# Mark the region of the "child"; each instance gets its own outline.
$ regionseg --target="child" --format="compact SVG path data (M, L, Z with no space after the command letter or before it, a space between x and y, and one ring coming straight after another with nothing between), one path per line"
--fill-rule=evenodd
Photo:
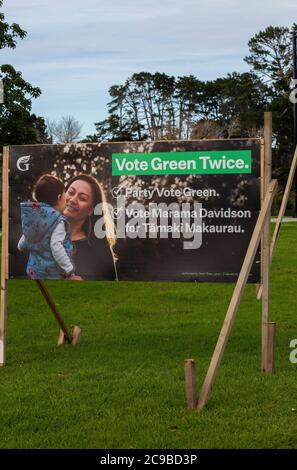
M33 198L36 202L31 202L21 203L21 215L23 234L18 244L18 249L21 251L27 249L30 253L26 271L28 275L31 279L80 279L75 274L75 270L71 255L73 248L70 236L69 225L66 218L62 214L66 206L65 189L62 181L58 178L49 174L45 174L39 178L35 185L33 192Z

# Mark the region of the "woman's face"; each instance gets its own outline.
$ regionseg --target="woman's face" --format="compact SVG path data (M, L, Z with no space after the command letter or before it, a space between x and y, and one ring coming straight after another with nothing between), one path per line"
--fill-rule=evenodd
M68 189L66 193L66 207L64 211L64 215L69 219L80 221L84 221L87 217L93 213L93 196L91 187L89 183L83 180L75 180Z

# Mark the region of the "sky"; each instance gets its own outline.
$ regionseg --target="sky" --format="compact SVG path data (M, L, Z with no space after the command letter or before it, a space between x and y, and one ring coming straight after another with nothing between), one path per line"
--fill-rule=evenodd
M290 26L297 21L297 0L122 0L4 0L3 11L8 22L18 23L28 34L25 40L19 41L16 50L7 49L1 50L1 63L9 63L22 72L24 79L41 88L42 94L33 104L32 112L50 119L58 119L65 115L72 115L83 124L82 137L95 132L94 123L107 117L108 90L112 85L121 84L135 72L146 71L153 73L158 71L177 76L192 74L202 80L211 80L235 71L244 72L250 69L243 59L248 53L248 42L251 37L268 26Z

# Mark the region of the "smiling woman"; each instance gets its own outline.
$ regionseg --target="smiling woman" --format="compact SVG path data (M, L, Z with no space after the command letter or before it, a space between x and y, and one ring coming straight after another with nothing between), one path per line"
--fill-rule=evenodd
M104 212L105 225L107 234L106 238L100 239L96 238L94 234L94 209L96 205L105 201L105 196L102 187L94 177L86 174L79 174L71 179L66 186L66 207L64 211L64 215L70 223L71 233L71 239L74 246L74 250L73 257L75 265L76 273L84 279L97 279L113 280L117 278L113 248L115 241L115 233L112 221L108 212Z

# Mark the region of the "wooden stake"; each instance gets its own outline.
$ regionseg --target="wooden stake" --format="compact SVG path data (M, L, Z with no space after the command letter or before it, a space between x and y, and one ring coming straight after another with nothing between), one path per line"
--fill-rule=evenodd
M264 190L264 163L265 159L264 150L265 148L264 139L265 138L261 139L260 156L260 193L261 207L262 207L265 195ZM260 259L261 263L260 268L260 283L256 284L256 298L258 299L259 298L259 294L260 290L262 293L263 273L263 236L262 234L260 245Z
M62 329L60 329L59 334L58 340L57 344L60 346L66 344L67 342L65 336L65 335Z
M269 322L262 327L266 328L267 346L267 347L264 352L263 365L263 372L270 374L275 372L275 350L276 328L276 323L274 322Z
M191 410L195 409L197 405L196 380L195 362L194 359L188 359L184 361L185 379L186 393L187 403L187 407L190 411Z
M79 343L82 332L81 328L75 324L73 327L73 333L71 334L64 321L59 311L49 293L43 281L37 280L37 284L42 294L47 302L59 325L60 329L58 341L58 345L62 345L66 343L71 343L74 347Z
M257 300L261 300L263 291L263 284L260 284L258 287L257 291L256 289L256 296Z
M263 183L264 199L267 193L270 183L271 179L272 155L272 112L265 112L264 115L264 176Z
M262 261L263 265L262 270L262 334L262 356L261 360L262 366L262 370L265 371L265 360L266 352L270 346L267 343L269 339L267 333L267 329L266 325L269 321L269 285L270 263L270 228L271 210L269 210L267 218L264 225L262 249L263 253ZM264 193L266 196L271 179L271 171L272 151L271 147L272 137L272 116L271 112L264 112L264 137L265 145L264 152L265 156L264 165Z
M1 289L0 312L0 366L4 366L6 361L6 334L7 312L7 290L8 268L8 240L9 220L8 216L9 204L9 178L8 174L9 164L9 151L8 147L4 147L3 152L3 165L2 169L3 173L2 178L2 241L1 264Z
M238 309L239 305L249 273L253 263L265 223L269 215L274 196L277 188L277 181L273 180L269 186L268 192L267 192L258 218L249 245L232 297L228 309L210 364L209 368L204 381L198 402L198 408L201 409L207 404L215 378L219 368L224 352Z
M74 347L79 343L82 332L81 328L79 326L75 325L73 327L73 338L71 343Z
M61 332L59 337L58 344L64 344L64 342L72 343L73 338L64 321L59 311L51 297L43 281L39 280L35 280L41 292L49 306L57 321L62 331L64 336L64 340L62 340L61 336Z

